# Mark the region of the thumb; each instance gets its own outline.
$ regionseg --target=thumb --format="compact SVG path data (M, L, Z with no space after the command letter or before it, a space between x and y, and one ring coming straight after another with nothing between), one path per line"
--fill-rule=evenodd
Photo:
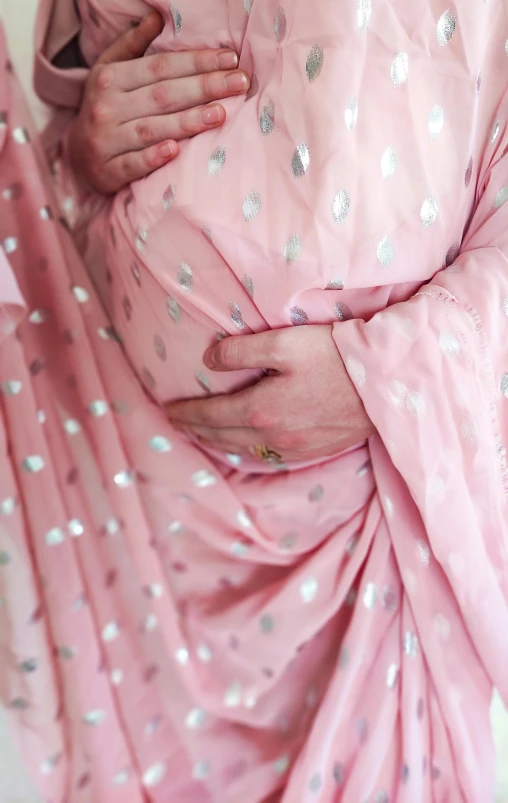
M246 369L260 369L265 371L272 371L283 372L287 365L287 359L284 359L284 330L275 330L257 334L232 336L225 338L206 352L204 359L205 365L212 370L219 371L234 371Z
M151 11L137 26L128 30L105 51L98 60L96 64L108 64L136 59L143 57L147 49L152 42L163 30L163 19L157 11Z

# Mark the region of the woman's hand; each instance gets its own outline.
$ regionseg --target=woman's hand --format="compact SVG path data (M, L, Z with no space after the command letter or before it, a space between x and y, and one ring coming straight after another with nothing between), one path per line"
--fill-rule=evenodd
M206 354L205 363L211 370L224 371L261 368L270 369L270 375L251 387L233 394L172 404L167 407L169 418L178 428L196 435L206 444L233 454L251 453L254 446L265 446L279 455L283 461L305 461L337 454L373 434L374 428L347 372L332 337L332 326L321 325L281 329L260 334L225 338Z
M69 156L75 172L87 186L107 195L116 192L130 182L141 178L173 159L178 153L177 141L220 126L225 121L225 109L215 100L247 92L249 84L248 75L236 69L238 56L230 50L210 50L179 52L154 55L142 58L147 48L162 30L162 21L157 12L151 12L137 27L128 31L107 50L90 71L80 112L72 125L69 141Z

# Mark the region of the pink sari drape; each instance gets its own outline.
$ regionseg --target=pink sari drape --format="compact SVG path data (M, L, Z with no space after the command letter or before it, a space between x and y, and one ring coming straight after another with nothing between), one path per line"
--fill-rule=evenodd
M255 77L248 98L229 101L226 128L183 144L179 160L121 194L88 221L90 207L66 199L60 212L29 137L11 73L2 71L4 138L0 160L3 311L11 298L3 289L20 287L27 312L15 335L4 330L0 350L1 421L0 510L2 692L40 792L57 803L259 801L371 803L486 803L493 796L494 760L488 713L493 684L508 698L507 518L505 453L508 394L508 168L506 19L503 4L373 3L348 4L339 15L334 2L190 2L172 7L156 50L231 43ZM214 338L307 322L334 323L334 339L380 435L335 459L276 472L232 455L206 454L170 428L160 403L171 398L230 391L250 377L210 376L201 357ZM89 61L145 6L80 2L82 49ZM73 185L63 158L53 164L60 195ZM88 274L59 216L66 214L74 221ZM39 87L50 97L52 74L39 53Z

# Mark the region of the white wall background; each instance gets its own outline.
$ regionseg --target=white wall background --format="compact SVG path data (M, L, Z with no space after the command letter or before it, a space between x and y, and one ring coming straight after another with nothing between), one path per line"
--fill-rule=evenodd
M42 124L46 116L45 109L36 98L31 88L32 60L32 40L34 16L37 0L0 0L0 16L7 30L10 54L26 92L37 123ZM5 723L0 711L0 803L42 803L33 792L6 732ZM495 803L508 803L508 716L499 698L496 694L492 706L492 718L496 743L498 747L498 793ZM107 801L98 801L95 803L107 803Z

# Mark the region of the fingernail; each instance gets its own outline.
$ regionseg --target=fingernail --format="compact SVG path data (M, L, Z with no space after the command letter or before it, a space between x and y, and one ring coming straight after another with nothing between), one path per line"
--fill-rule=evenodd
M203 109L201 114L202 118L202 122L206 125L213 125L221 121L222 111L221 106L215 105L214 106L210 106Z
M238 58L237 54L231 51L224 51L226 52L219 53L217 57L217 62L218 68L223 70L236 68L238 65Z
M238 71L231 73L225 77L224 81L227 91L232 92L241 92L245 91L248 87L249 82L247 76L241 71Z
M176 147L174 142L165 142L159 146L158 152L162 159L166 159L170 158L174 156L176 152Z
M214 348L211 348L205 353L204 358L204 363L209 369L214 370L216 367L215 357L214 352Z

